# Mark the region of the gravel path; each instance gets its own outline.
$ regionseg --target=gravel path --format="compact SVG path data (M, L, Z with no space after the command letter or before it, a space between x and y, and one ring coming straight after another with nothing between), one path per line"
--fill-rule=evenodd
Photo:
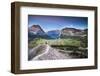
M50 60L63 59L70 59L73 57L69 55L70 54L66 52L66 53L59 52L61 51L61 50L53 48L46 44L44 45L39 45L36 47L30 50L29 51L29 55L28 53L29 57L29 60Z

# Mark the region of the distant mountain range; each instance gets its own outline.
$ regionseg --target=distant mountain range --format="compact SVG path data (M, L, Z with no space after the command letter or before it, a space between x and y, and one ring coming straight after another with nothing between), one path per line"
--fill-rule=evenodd
M60 34L60 30L50 30L52 31L48 31L47 34L49 36L54 39L55 39L59 38Z
M32 25L32 26L28 28L28 40L31 40L38 37L43 38L50 39L54 39L68 37L70 36L75 37L73 36L78 37L79 37L87 35L87 33L88 29L80 30L82 29L71 28L67 28L69 27L64 28L61 30L53 30L46 32L39 26L41 25Z

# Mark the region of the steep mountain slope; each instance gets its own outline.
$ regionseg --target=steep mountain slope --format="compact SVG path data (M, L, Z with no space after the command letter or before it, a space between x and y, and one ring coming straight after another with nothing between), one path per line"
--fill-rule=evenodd
M31 25L33 26L29 27L28 31L34 34L43 35L45 33L43 29L38 25Z
M40 25L32 25L32 26L28 28L28 40L30 41L34 39L35 38L48 38L47 34L46 34L42 28L41 29Z
M61 32L61 36L64 37L72 36L75 37L79 37L83 35L84 35L84 30L73 28L63 28Z

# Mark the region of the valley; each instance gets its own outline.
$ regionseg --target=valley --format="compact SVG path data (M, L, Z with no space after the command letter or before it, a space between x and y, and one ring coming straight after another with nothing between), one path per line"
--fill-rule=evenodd
M33 53L32 51L30 55L29 53L29 60L43 60L56 59L61 59L76 58L87 58L88 56L87 41L87 35L88 37L87 33L88 29L81 30L81 29L72 28L68 28L66 27L61 30L51 30L46 32L39 26L41 25L34 25L28 28L28 47L29 51L33 49ZM39 56L38 58L38 54L39 52L42 52ZM35 55L34 53L35 51ZM49 55L49 59L48 57ZM43 49L45 50L42 50ZM30 58L31 56L31 59Z

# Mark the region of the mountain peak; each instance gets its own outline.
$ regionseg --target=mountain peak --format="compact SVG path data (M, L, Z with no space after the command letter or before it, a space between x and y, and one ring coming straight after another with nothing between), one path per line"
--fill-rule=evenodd
M81 32L83 30L79 29L73 28L66 27L66 28L61 29L64 31L68 31L77 32Z
M33 26L29 27L29 31L30 31L35 34L38 34L36 33L40 34L45 33L44 30L39 26L41 25L31 25Z
M30 27L40 27L40 25L33 25Z

